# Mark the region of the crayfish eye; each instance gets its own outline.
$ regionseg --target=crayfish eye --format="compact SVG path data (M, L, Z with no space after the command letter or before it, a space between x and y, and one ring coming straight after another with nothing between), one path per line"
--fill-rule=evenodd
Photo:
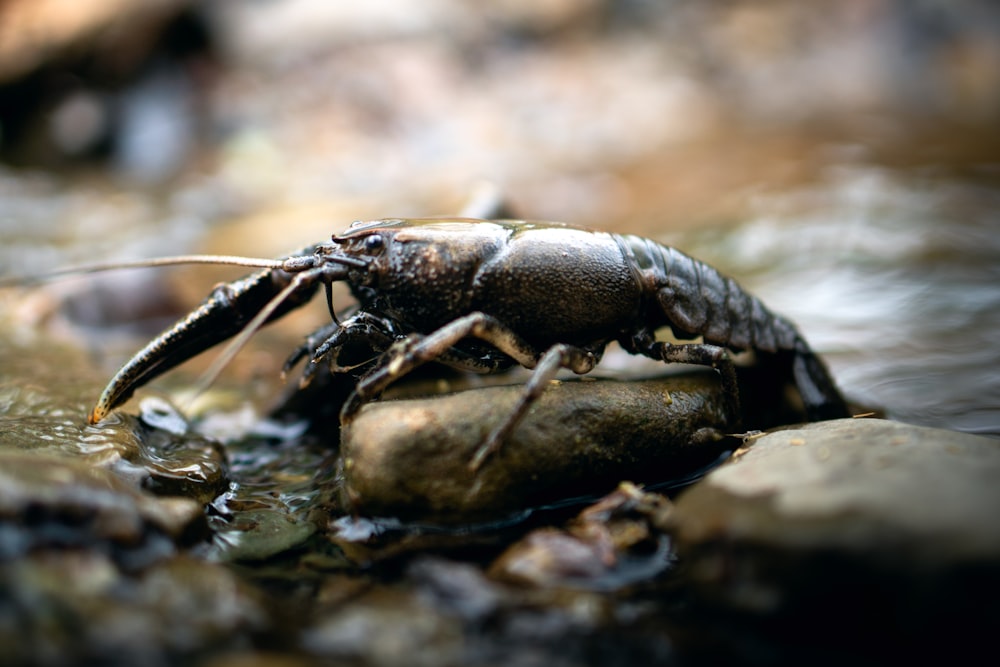
M384 240L379 234L373 234L366 237L364 240L365 249L370 252L376 252L380 250L384 247Z

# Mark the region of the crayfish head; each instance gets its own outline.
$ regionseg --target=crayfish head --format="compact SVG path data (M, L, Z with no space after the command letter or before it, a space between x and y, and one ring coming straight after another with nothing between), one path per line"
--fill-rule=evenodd
M466 218L423 218L419 219L390 219L355 223L343 234L333 236L332 241L340 250L342 261L361 261L367 268L368 276L366 284L370 286L445 280L452 274L468 275L478 270L484 261L490 258L507 238L509 232L496 222Z
M483 265L497 254L510 234L502 225L489 221L461 218L428 218L424 219L394 219L355 223L343 234L333 237L333 243L340 246L344 255L362 260L367 266L365 274L352 272L348 281L364 308L376 311L416 330L432 330L466 313L470 303L470 288Z

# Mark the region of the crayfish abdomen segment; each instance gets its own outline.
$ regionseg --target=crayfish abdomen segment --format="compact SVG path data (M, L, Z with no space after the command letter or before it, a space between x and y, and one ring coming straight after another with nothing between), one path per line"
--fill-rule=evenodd
M675 249L641 237L625 236L625 240L634 256L649 307L650 326L670 326L678 338L689 339L701 336L708 343L739 351L748 350L770 353L795 350L801 337L792 323L770 311L758 298L747 292L735 281L710 266Z
M824 419L847 416L848 408L823 363L809 347L792 323L771 311L756 297L743 290L734 280L723 275L715 269L676 250L639 237L623 236L633 256L648 301L646 326L650 329L668 325L679 339L688 340L701 336L706 344L736 351L753 350L759 363L765 364L794 381L810 419Z

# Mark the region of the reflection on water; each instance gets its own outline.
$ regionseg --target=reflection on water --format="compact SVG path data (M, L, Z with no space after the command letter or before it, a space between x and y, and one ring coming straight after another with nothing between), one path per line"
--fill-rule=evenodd
M832 169L823 182L800 190L760 198L757 217L731 230L692 233L667 240L730 272L772 307L797 322L809 341L824 354L844 392L860 403L883 407L897 420L1000 436L1000 350L995 337L1000 324L1000 191L986 178L959 178L939 173L892 171L871 166Z

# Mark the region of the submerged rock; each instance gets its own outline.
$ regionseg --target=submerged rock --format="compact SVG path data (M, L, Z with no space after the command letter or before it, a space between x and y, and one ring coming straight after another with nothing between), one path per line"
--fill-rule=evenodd
M671 562L669 542L662 529L673 507L665 496L643 491L629 482L624 482L613 492L584 510L564 529L546 527L535 530L508 548L490 567L490 574L499 579L522 585L541 587L562 586L599 590L615 590L632 583L649 579L664 571Z
M711 608L716 621L720 610L738 613L744 633L750 620L762 623L762 634L787 650L804 645L829 647L831 623L836 624L839 650L866 645L865 653L883 657L936 648L946 653L956 646L984 642L1000 621L1000 522L995 515L1000 504L1000 440L873 419L826 422L770 433L680 496L672 520L678 552L695 606Z
M137 489L111 472L75 461L0 450L0 561L51 548L92 548L110 553L119 564L127 568L142 567L174 553L174 542L189 542L206 531L200 503L184 498L158 498Z
M468 467L474 452L491 429L508 414L523 390L521 385L482 388L430 399L386 401L368 405L344 431L342 444L344 505L357 514L444 523L496 520L522 510L572 498L611 491L623 478L639 482L664 482L688 476L717 459L731 443L724 436L731 421L716 374L708 373L632 382L604 380L558 382L549 387L497 453L474 474Z

